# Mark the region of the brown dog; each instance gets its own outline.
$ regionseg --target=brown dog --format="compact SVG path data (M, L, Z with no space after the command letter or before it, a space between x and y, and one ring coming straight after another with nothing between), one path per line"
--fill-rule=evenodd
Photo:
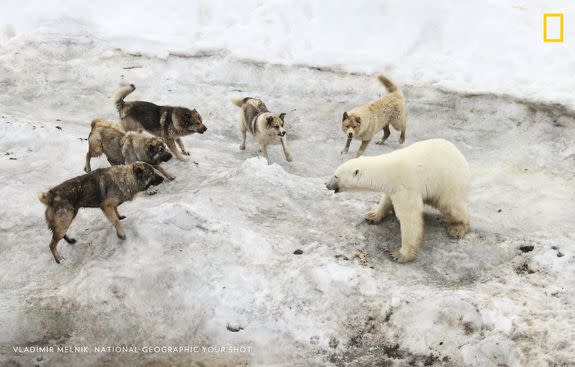
M352 139L358 139L362 141L361 145L356 155L357 158L362 155L371 141L379 131L383 130L383 138L375 144L383 144L390 135L389 125L391 124L395 130L400 131L400 136L399 143L403 144L405 140L407 117L407 111L405 103L405 98L400 88L383 75L378 75L379 81L384 85L389 93L375 101L343 113L342 122L342 130L347 137L345 145L341 153L343 154L348 152Z
M115 94L113 100L115 106L120 116L122 127L127 131L132 131L145 130L154 135L164 138L168 147L177 158L181 160L187 160L183 155L189 156L180 137L196 133L202 134L208 129L203 123L200 115L195 109L191 110L184 107L160 106L149 102L139 101L125 102L124 98L135 90L135 86L131 84L129 85L120 87ZM181 150L181 154L176 147L176 142Z
M150 186L159 184L164 180L154 169L151 165L143 162L137 162L126 165L121 165L98 169L87 174L70 179L51 189L47 192L40 193L38 197L41 202L46 205L45 217L49 228L53 233L50 245L50 249L57 264L63 259L57 251L57 244L63 238L69 243L76 243L75 239L68 237L66 232L81 207L100 208L116 229L117 235L122 240L126 238L125 233L119 219L125 218L118 213L117 207L124 202L132 200L136 193L147 190Z
M131 163L138 161L142 161L153 166L169 180L176 178L170 174L159 165L163 162L167 162L172 158L172 154L168 152L162 139L157 137L153 137L146 134L135 132L130 132L126 133L120 126L112 122L100 119L94 119L91 124L91 131L88 138L89 149L86 155L85 172L91 172L90 161L92 157L96 157L105 154L110 164L117 165Z

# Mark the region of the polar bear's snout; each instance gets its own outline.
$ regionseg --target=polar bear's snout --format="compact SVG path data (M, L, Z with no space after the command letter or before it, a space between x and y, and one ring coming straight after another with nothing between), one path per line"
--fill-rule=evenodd
M332 190L336 193L338 193L340 189L339 186L339 182L337 176L333 176L325 185L328 190Z

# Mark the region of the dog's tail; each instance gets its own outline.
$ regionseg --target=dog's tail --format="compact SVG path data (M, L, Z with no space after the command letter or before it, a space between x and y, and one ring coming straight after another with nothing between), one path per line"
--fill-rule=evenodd
M392 93L398 90L398 88L392 81L382 74L380 74L377 76L379 80L386 88L389 93Z
M99 118L96 119L92 120L91 124L91 128L93 129L102 122L105 121Z
M231 102L235 105L239 107L241 107L249 97L243 98L236 97L232 97L231 100Z
M47 205L47 206L51 204L52 199L52 195L48 192L42 192L38 194L38 198L43 204Z
M124 98L134 91L136 89L133 83L128 85L122 86L114 93L113 100L114 105L120 114L125 104L124 99Z

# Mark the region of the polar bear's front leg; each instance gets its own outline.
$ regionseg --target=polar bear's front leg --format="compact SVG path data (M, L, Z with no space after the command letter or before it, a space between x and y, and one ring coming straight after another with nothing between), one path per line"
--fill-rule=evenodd
M469 228L469 216L466 201L461 199L462 200L455 200L451 203L445 204L439 208L442 213L448 221L448 234L453 237L462 238L467 232Z
M377 207L366 214L365 219L367 221L370 223L378 223L383 220L386 216L393 208L392 202L390 198L385 194L383 194Z
M422 242L424 233L423 212L423 203L421 197L402 192L397 198L393 197L393 207L400 223L401 233L401 246L400 250L392 253L392 256L397 262L402 263L408 262L414 259Z

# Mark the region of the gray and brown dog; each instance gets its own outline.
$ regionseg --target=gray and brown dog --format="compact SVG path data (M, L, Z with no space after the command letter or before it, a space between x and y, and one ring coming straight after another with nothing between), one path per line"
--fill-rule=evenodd
M202 134L208 129L203 123L200 115L195 109L191 110L184 107L160 106L149 102L139 101L125 102L123 99L135 90L135 86L132 84L120 87L115 94L113 100L115 106L120 116L122 127L127 131L134 131L145 130L152 134L163 138L171 151L180 160L186 160L185 156L189 156L180 137L196 133ZM176 143L180 147L181 153L176 147Z
M159 165L163 162L167 162L173 157L167 150L164 142L162 138L151 136L147 134L136 132L130 132L126 133L120 126L110 121L99 119L94 119L91 124L91 130L88 139L89 149L86 155L85 172L91 172L91 167L90 162L92 157L96 157L105 154L110 165L117 165L131 163L138 161L142 161L153 166L169 180L176 178Z
M269 164L271 163L267 150L268 145L280 139L286 160L290 163L293 159L288 147L284 123L285 113L276 114L269 111L263 101L255 98L246 97L244 98L231 98L232 103L241 108L240 126L240 130L242 134L242 141L240 145L240 151L245 149L247 130L251 133L260 146L260 150Z
M79 209L84 207L101 209L111 223L115 226L117 235L121 239L125 239L126 235L120 221L125 218L118 213L117 207L124 202L132 200L137 193L147 190L150 186L162 183L164 178L150 165L143 162L138 162L126 165L121 165L98 169L87 174L70 179L51 189L47 192L43 192L38 195L40 201L46 205L45 217L49 228L53 232L50 244L50 249L57 264L63 259L57 251L57 244L63 238L69 243L76 243L75 239L68 237L67 231Z

